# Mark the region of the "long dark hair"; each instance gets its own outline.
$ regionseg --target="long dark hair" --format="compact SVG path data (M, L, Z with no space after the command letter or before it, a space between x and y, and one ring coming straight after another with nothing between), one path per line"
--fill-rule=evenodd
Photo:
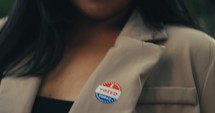
M16 0L6 23L0 32L0 71L1 77L12 75L25 76L25 75L34 76L44 76L54 68L58 64L62 57L64 50L64 30L68 27L72 25L76 17L72 14L73 9L69 0L60 0L62 1L54 0ZM182 0L134 0L135 6L141 14L147 26L152 28L158 30L162 29L164 25L181 25L199 29L201 29L191 17L186 8Z

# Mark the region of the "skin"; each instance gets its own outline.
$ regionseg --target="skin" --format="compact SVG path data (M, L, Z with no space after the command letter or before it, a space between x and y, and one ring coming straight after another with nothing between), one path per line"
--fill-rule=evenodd
M82 13L92 19L102 20L105 19L111 18L115 16L119 15L123 12L127 10L127 9L131 3L131 0L71 0L72 4Z
M90 76L102 60L110 48L113 47L116 39L123 27L126 21L131 10L131 0L71 0L72 5L76 7L78 15L78 21L74 27L68 30L66 35L67 41L66 49L63 57L61 61L57 67L45 77L42 83L40 88L39 95L51 98L66 100L75 101L79 94L82 88Z

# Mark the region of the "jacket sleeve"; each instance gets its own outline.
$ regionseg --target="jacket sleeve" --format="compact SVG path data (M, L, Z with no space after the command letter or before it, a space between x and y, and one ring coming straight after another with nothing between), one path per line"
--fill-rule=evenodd
M200 105L201 113L214 113L215 111L215 41L212 39L210 39L210 56L212 59L209 64L206 74L203 86L203 91L202 89L200 100L199 99Z
M7 21L7 17L0 19L0 31L1 29L6 22Z
M7 20L7 17L3 18L0 18L0 32L2 28L3 27ZM1 85L1 76L0 78L0 87Z

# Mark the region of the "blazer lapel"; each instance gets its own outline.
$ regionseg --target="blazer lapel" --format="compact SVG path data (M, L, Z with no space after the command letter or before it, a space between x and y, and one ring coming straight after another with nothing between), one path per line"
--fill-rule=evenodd
M134 110L143 86L147 78L147 74L150 70L157 62L161 56L163 47L152 43L148 43L140 40L150 41L151 40L164 39L168 38L163 33L159 33L153 34L149 29L147 33L142 33L143 24L141 19L138 14L134 14L129 20L121 34L119 36L114 47L110 49L103 60L91 76L82 90L81 93L75 102L69 113L132 113ZM117 84L120 86L120 90L117 91L110 88L104 87L107 89L102 89L105 84L109 83ZM100 97L96 97L100 94L102 95ZM117 101L113 102L114 98ZM116 94L114 96L114 90Z
M39 86L41 79L37 77L22 77L18 78L8 77L3 79L2 78L0 89L0 113L30 113L31 111L32 105L36 96Z

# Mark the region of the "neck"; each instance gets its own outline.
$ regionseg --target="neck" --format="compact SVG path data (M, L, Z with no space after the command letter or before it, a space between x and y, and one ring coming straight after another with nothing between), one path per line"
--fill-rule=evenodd
M96 19L92 19L83 15L78 16L77 22L74 23L76 23L72 28L68 30L68 33L67 38L69 43L74 46L74 42L75 43L76 43L75 45L80 45L93 44L94 46L98 44L102 44L103 45L106 43L112 43L112 46L115 41L115 40L121 31L131 12L131 11L126 10L115 16L110 17L105 19L98 20Z

